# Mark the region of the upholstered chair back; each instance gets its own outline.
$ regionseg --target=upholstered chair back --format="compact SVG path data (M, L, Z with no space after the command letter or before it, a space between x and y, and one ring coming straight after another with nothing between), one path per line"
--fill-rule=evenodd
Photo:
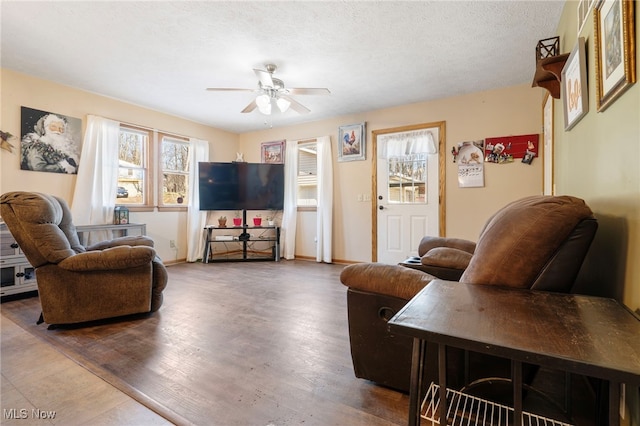
M578 272L597 226L591 210L582 199L569 196L531 196L513 202L501 209L490 218L482 229L472 257L460 280L465 283L494 285L566 292L570 289ZM586 233L586 242L580 237ZM557 271L557 277L550 272Z
M32 266L37 267L50 263L56 264L70 256L86 251L79 241L75 226L72 222L70 210L65 200L51 195L36 193L11 192L3 195L1 208L2 217L12 231L14 237Z

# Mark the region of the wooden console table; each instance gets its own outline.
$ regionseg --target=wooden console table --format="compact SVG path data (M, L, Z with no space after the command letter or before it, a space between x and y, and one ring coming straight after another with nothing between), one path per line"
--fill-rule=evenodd
M609 381L609 425L619 425L620 382L640 386L640 320L625 307L613 299L466 284L456 282L436 280L429 284L388 322L391 332L414 337L410 399L409 425L420 425L420 405L426 341L438 343L439 389L441 401L446 401L446 367L445 350L446 346L504 357L512 360L512 378L514 390L514 425L522 425L522 380L521 363L525 362L559 370ZM446 404L439 404L440 425L446 425Z

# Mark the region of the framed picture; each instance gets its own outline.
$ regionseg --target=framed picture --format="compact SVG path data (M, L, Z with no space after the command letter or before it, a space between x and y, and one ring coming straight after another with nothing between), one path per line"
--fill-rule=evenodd
M554 195L554 179L553 166L554 146L553 148L554 136L553 124L554 118L554 104L552 96L547 92L542 106L543 128L543 141L544 145L543 150L543 195Z
M589 13L593 8L597 0L579 0L577 9L578 25L578 30L577 34L579 35L586 24Z
M81 148L81 132L82 120L61 114L21 106L21 134L20 169L25 170L71 174L76 174L79 164Z
M581 118L588 112L588 94L586 68L586 62L585 41L584 37L580 37L568 58L562 71L562 75L561 79L562 85L562 95L564 111L565 127L566 132L576 125Z
M596 93L596 104L598 112L602 112L636 81L634 9L634 1L624 0L603 0L594 10L594 21Z
M285 140L278 141L270 142L265 142L261 144L261 157L262 163L277 163L281 164L284 163Z
M338 154L338 161L343 161L366 160L365 122L357 124L353 124L339 127Z

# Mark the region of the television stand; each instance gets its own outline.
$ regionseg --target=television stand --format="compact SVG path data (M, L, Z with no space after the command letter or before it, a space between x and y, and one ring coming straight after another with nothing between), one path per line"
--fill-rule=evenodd
M202 261L204 263L217 262L250 261L274 261L278 262L280 259L280 227L276 226L247 226L246 224L241 226L223 227L209 225L204 228L205 234L205 246ZM214 245L218 246L223 245L227 250L223 252L216 252L212 249ZM268 247L264 250L256 250L252 247L261 243L265 243ZM235 250L230 250L234 247L238 248Z

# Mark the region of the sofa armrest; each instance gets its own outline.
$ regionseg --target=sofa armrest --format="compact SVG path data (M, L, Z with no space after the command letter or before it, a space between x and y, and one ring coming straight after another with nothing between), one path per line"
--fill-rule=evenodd
M424 255L421 258L421 265L435 266L443 268L462 270L466 269L472 257L472 254L466 251L460 249L447 247L438 247L430 250Z
M146 236L125 236L117 238L110 240L102 241L85 248L87 251L104 250L108 248L120 246L143 246L154 247L154 241L150 237Z
M429 250L440 247L446 247L458 249L469 253L470 254L474 254L476 243L468 240L456 238L426 236L422 238L418 248L418 253L420 257L427 253Z
M63 269L76 272L85 271L114 270L132 268L147 264L151 265L152 260L155 258L155 249L145 246L118 246L100 251L92 251L78 254L69 257L60 262L58 266Z
M431 281L434 277L423 272L402 266L377 263L359 263L345 267L342 271L340 277L341 282L347 287L363 291L380 294L398 297L404 299L409 300Z

